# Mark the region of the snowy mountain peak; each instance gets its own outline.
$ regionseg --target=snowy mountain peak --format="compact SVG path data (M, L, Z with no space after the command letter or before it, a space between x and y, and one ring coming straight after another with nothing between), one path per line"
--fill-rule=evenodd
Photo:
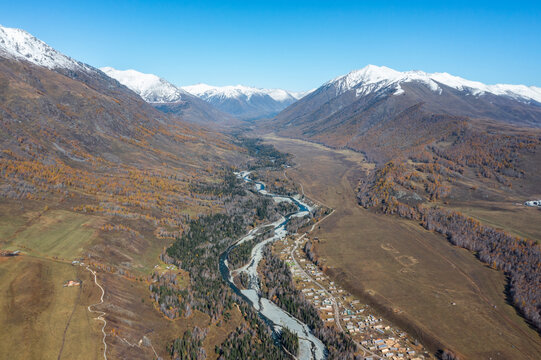
M99 69L110 77L115 79L142 97L146 101L150 103L169 103L181 100L184 91L165 80L153 74L145 74L132 69L126 70L118 70L111 67L103 67Z
M242 120L253 120L273 116L305 95L306 93L291 92L280 89L265 89L250 87L242 85L228 86L217 87L205 84L195 84L197 85L186 86L182 88L188 92L215 106L220 110Z
M303 93L290 92L282 89L264 89L245 86L244 85L226 86L219 87L201 83L199 84L181 87L186 91L205 100L214 97L219 97L224 99L229 98L243 99L250 100L254 95L263 96L268 96L274 100L280 102L295 100L297 100Z
M20 29L4 27L0 25L0 56L19 60L23 59L37 65L45 67L49 69L56 69L63 68L73 70L80 70L93 71L93 68L85 64L79 62L59 52L40 40L25 31Z
M417 82L425 85L435 92L442 93L442 85L476 96L487 94L510 97L516 100L523 101L529 101L533 100L541 103L541 88L532 86L499 84L493 85L486 85L480 82L472 81L445 73L428 73L421 71L410 71L400 72L384 66L369 65L361 69L353 71L345 75L336 78L323 85L327 87L332 86L336 89L336 96L351 90L355 89L357 97L379 91L385 88L393 90L393 95L399 95L405 92L399 84L411 82Z

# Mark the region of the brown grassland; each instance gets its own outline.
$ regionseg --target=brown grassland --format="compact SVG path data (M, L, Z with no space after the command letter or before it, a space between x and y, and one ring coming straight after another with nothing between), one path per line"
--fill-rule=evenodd
M89 272L80 267L76 267L66 263L24 255L11 258L0 258L0 282L2 289L0 296L0 340L1 347L0 358L5 359L98 359L103 356L100 333L101 323L93 320L94 315L87 311L87 306L99 301L100 291L94 284ZM63 287L64 282L75 279L82 280L82 285L77 287Z
M93 308L106 313L107 354L109 359L147 359L155 356L154 349L160 357L167 357L166 351L172 340L196 326L209 329L203 345L209 359L218 358L213 349L225 340L228 334L244 321L237 307L233 308L229 320L214 322L205 314L195 310L191 316L173 321L163 315L150 298L148 276L155 264L159 264L159 253L173 240L154 238L153 226L139 220L113 219L98 215L72 212L72 204L81 200L76 199L56 204L49 199L45 201L29 200L22 201L6 200L0 205L0 245L2 249L22 250L23 255L16 257L0 257L0 348L0 359L103 359L103 348L101 330L103 322L94 320L99 314L88 312L87 306L98 303L102 291L96 286L90 273L84 267L71 265L71 260L93 254L85 261L97 269L97 280L105 289L104 303ZM124 277L113 269L122 261L129 261L131 269ZM62 287L67 280L83 279L81 287ZM144 337L148 337L153 347L138 345ZM107 223L115 224L119 230L103 227ZM143 236L135 235L122 229L130 229Z
M156 352L163 358L169 358L165 352L173 339L180 336L187 330L192 330L194 326L202 327L208 327L209 331L203 345L209 359L215 359L214 347L222 343L228 334L236 328L243 320L241 315L236 306L232 311L230 320L218 324L211 322L209 316L196 310L190 317L173 320L167 319L148 298L148 282L135 281L112 274L102 273L100 280L108 291L104 299L104 305L96 308L107 313L108 325L106 330L108 334L107 342L111 350L108 357L112 359L146 359L153 358L154 354L150 347L127 345L126 341L133 345L138 343L145 336L150 340Z
M443 236L425 230L415 222L373 212L360 207L356 201L356 191L359 175L372 165L366 163L362 154L346 150L334 150L318 144L266 135L266 141L294 155L295 167L287 170L287 175L303 186L305 195L337 210L313 235L319 237L318 252L329 274L362 300L373 305L385 316L414 335L433 351L443 348L451 349L466 359L537 359L541 351L541 340L537 332L528 326L524 320L506 300L504 274L483 265L471 252L451 245ZM538 240L541 212L531 209L520 209L503 198L499 210L492 212L494 205L480 202L469 202L464 212L484 222ZM449 206L463 209L458 202Z

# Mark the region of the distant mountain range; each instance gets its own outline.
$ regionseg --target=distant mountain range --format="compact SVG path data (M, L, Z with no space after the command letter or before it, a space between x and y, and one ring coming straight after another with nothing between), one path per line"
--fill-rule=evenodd
M99 69L109 76L119 81L119 82L135 92L139 95L146 101L150 103L169 103L182 100L183 96L189 95L184 91L165 80L153 74L146 74L133 70L118 70L111 67L103 67Z
M422 84L442 96L444 89L441 85L460 91L467 95L480 96L489 94L508 97L520 101L527 102L534 101L541 102L541 88L531 86L498 84L496 85L486 85L480 82L472 81L445 73L428 73L421 71L412 71L400 72L384 66L379 66L369 65L363 68L338 77L325 83L322 87L331 87L335 89L337 96L354 88L357 96L367 95L385 89L394 89L393 95L399 95L405 92L401 87L401 84L408 83L418 83Z
M266 122L267 126L285 135L321 142L331 146L352 148L382 157L382 151L377 151L378 147L384 148L389 144L396 144L395 148L405 148L419 143L420 139L437 136L452 122L465 121L469 119L495 121L522 126L541 127L541 88L521 85L489 85L467 80L445 73L430 74L420 71L399 72L386 67L370 66L330 80L281 112L273 119Z
M217 87L204 84L180 87L176 86L164 79L152 74L146 74L133 70L118 70L111 67L102 67L102 71L137 93L146 101L162 111L179 115L189 121L201 123L205 121L212 123L225 124L230 125L236 123L233 119L242 120L254 120L262 118L268 118L274 116L306 94L277 89L263 89L248 87L242 85Z
M206 102L161 78L155 75L142 73L135 70L118 70L111 67L103 67L99 69L112 78L129 88L154 107L163 112L178 115L184 120L194 123L207 125L212 124L219 125L234 124L235 120L232 116L221 111Z
M280 89L264 89L249 87L241 85L220 87L203 84L196 84L198 85L186 86L182 88L188 92L208 102L220 110L243 120L254 120L262 118L272 117L307 94L307 92L292 92Z
M19 76L20 88L28 90L22 83L30 81L25 72L37 73L32 79L53 76L44 74L45 70L66 76L57 80L65 83L69 79L85 86L103 95L94 107L114 110L115 114L124 112L124 122L131 117L148 121L187 121L192 123L210 125L230 125L242 120L266 119L260 124L282 134L321 142L331 146L346 147L367 152L376 152L375 148L385 146L374 142L398 142L403 146L418 143L419 138L438 136L440 128L446 128L448 123L468 119L496 121L522 126L541 127L541 88L521 85L488 85L443 73L430 74L420 71L399 72L389 68L370 65L331 80L311 92L299 93L278 89L259 89L240 85L219 87L202 84L180 87L154 75L131 70L121 70L105 67L100 70L64 55L22 30L0 27L0 58L6 59L0 65L4 67L13 67L15 63L24 64L24 69L12 70L4 69L5 73ZM95 121L81 123L86 127L94 126L104 133L109 126L122 133L131 127L121 125L120 116L111 114L109 118L95 115ZM64 84L66 92L54 94L56 102L76 101L82 103L81 96L75 97L72 85ZM53 89L44 89L42 83L36 82L36 91L43 95L53 95ZM58 106L48 108L52 115L58 112ZM13 116L14 112L5 117Z

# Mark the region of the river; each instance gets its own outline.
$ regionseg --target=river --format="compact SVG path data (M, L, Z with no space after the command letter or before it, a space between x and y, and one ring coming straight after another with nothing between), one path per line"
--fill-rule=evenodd
M297 206L298 210L286 216L271 224L265 224L253 229L246 235L226 250L220 257L220 269L222 276L229 284L234 291L248 301L259 314L272 329L275 335L279 334L282 328L286 327L298 336L299 342L299 350L298 359L307 360L322 360L326 358L326 349L323 343L316 337L312 333L307 325L261 295L259 275L257 269L262 258L264 247L275 241L285 238L287 234L286 225L292 217L304 217L312 210L309 205L294 197L274 194L265 191L265 183L253 181L249 176L249 172L244 171L235 174L240 178L249 183L253 183L255 188L260 194L272 197L274 201L279 202L284 201L293 203ZM256 244L252 250L250 260L247 264L238 269L230 269L227 259L230 251L240 244L253 238L259 229L270 226L274 227L274 236ZM234 284L233 276L244 272L249 277L249 284L247 289L240 289Z

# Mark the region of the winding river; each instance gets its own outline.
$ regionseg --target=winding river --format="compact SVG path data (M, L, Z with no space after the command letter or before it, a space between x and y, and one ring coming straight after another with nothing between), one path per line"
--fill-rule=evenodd
M249 233L227 249L220 257L220 269L222 276L229 284L233 290L251 304L258 313L272 329L275 335L281 332L282 327L286 327L297 335L299 340L299 348L298 359L306 359L321 360L326 358L326 349L323 343L313 335L308 326L266 298L261 293L259 276L257 269L266 245L284 238L287 234L286 225L292 217L305 217L311 210L310 206L295 197L278 195L267 192L263 183L254 181L249 177L250 173L245 171L235 174L246 182L253 183L256 189L260 194L272 197L274 201L279 202L285 201L295 204L298 210L269 225L265 224L253 229ZM252 250L250 261L239 269L230 270L227 258L232 249L246 241L253 239L256 233L261 229L270 226L274 227L274 236L256 244ZM241 273L247 274L249 281L248 289L240 289L234 284L233 277Z

